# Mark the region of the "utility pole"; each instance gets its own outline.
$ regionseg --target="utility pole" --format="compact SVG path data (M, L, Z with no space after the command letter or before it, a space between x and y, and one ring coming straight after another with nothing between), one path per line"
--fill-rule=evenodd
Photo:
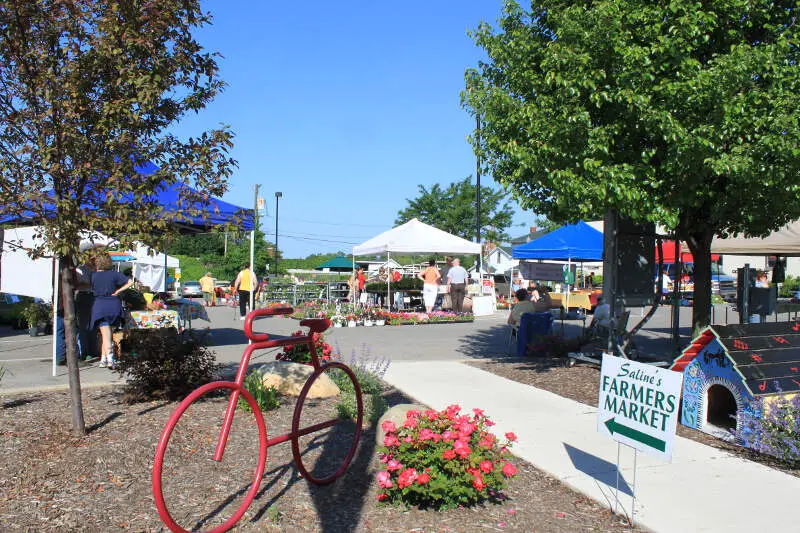
M224 255L225 259L227 257L228 237L227 230L224 235Z
M480 148L481 120L479 115L476 115L476 136L478 148L478 152L476 154L476 241L479 245L481 242L481 171ZM477 269L476 269L479 275L481 271L482 261L482 249L478 259Z
M250 311L254 311L255 279L254 257L255 235L255 229L257 228L259 219L258 208L258 196L260 185L256 184L254 187L254 204L253 221L254 225L250 238L250 275L251 279L250 296Z
M276 192L275 195L276 200L275 221L275 248L274 252L275 264L275 275L278 276L278 260L279 262L278 253L278 228L279 216L279 200L282 196L282 192Z

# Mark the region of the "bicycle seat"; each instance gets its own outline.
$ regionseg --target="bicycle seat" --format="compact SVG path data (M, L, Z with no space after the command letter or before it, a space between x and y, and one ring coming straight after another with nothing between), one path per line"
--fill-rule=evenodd
M331 327L331 321L327 318L317 318L315 319L305 319L300 321L300 326L308 327L311 332L321 333L325 331Z

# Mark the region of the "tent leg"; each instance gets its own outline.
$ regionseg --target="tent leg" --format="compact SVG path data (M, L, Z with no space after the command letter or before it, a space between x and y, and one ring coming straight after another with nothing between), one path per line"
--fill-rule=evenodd
M387 311L391 312L391 294L390 283L391 277L389 263L390 265L390 253L387 249L387 264L386 268L387 278Z

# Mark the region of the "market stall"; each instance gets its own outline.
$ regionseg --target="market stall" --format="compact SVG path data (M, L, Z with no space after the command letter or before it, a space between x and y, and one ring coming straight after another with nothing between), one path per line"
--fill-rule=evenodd
M480 255L482 250L481 244L471 242L424 223L415 218L403 224L380 234L353 248L352 253L354 257L359 256L387 254L387 261L390 260L391 253L402 254L421 254L425 253L445 255ZM387 302L391 302L391 289L387 278Z

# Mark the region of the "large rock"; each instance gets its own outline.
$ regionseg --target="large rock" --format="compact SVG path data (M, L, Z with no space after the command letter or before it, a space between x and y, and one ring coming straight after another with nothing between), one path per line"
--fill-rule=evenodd
M427 406L419 404L399 404L392 407L379 419L376 434L376 441L378 445L383 445L384 438L386 433L381 427L384 421L391 420L399 428L405 423L406 417L406 413L411 410L416 410L423 412L429 409Z
M262 375L262 381L265 385L275 387L279 393L290 396L299 396L308 378L313 374L314 370L312 366L289 362L276 361L260 365L258 370ZM340 394L339 388L326 374L322 374L315 381L309 391L307 398L321 398L334 397Z

